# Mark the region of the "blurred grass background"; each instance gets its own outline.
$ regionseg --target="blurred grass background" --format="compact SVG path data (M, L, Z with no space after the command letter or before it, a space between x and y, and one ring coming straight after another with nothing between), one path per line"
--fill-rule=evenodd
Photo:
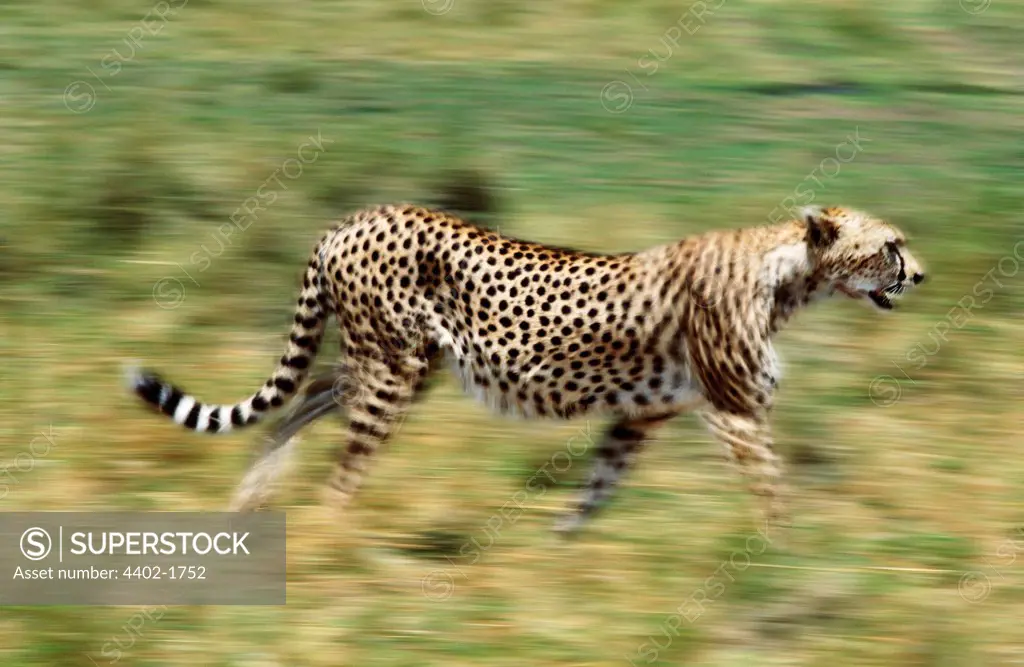
M310 430L277 501L289 514L289 605L284 608L173 608L135 636L123 629L135 608L0 608L0 665L107 665L101 649L118 638L124 665L604 665L623 664L696 665L1024 665L1024 564L1015 564L1022 518L1022 288L1012 250L1021 239L1024 5L1006 0L727 1L675 45L660 40L691 8L689 2L574 0L552 3L475 0L270 1L190 0L131 44L124 41L156 5L132 0L41 1L0 6L0 458L13 476L2 510L222 510L247 462L255 435L209 438L186 434L142 410L120 387L120 360L138 357L209 401L235 401L263 381L283 346L301 266L330 220L369 202L430 201L449 170L477 169L493 177L503 207L493 224L515 236L609 252L635 250L709 228L757 225L814 172L815 203L850 204L888 219L907 231L931 278L888 317L841 299L802 314L778 341L786 370L774 427L790 468L795 524L754 563L729 579L719 570L753 533L751 502L715 444L691 418L679 419L645 455L611 507L576 541L561 544L550 535L551 521L588 465L579 460L470 566L459 550L472 539L487 543L486 523L584 424L505 422L463 396L447 378L405 423L341 524L329 522L317 501L341 428L327 420ZM222 250L212 234L312 135L333 142ZM637 652L652 636L664 645L663 623L715 573L725 589L655 657ZM865 139L862 151L832 179L815 171L855 131ZM600 92L612 80L630 83L636 98L622 114L606 111ZM56 446L23 471L13 466L35 435L53 426ZM457 565L452 596L438 601L423 593L423 578L452 568ZM171 310L154 304L154 284L167 276L182 281L183 301ZM994 296L966 316L956 305L983 281ZM879 376L896 378L880 401L868 389ZM203 246L215 256L201 273L189 260ZM907 355L920 346L931 352L921 368ZM956 321L942 341L934 327Z

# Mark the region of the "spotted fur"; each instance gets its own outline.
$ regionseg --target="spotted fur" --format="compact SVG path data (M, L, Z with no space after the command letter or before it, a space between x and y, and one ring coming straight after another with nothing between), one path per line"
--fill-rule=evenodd
M808 209L797 220L770 226L708 233L638 252L606 255L552 247L502 236L440 211L408 206L375 208L355 214L320 239L308 263L286 352L265 386L248 399L234 406L207 406L148 372L134 373L131 384L138 396L189 429L221 433L252 423L293 396L316 356L329 314L338 319L343 366L315 380L272 436L266 457L290 440L302 427L344 406L349 425L329 487L341 505L356 491L374 453L388 439L433 370L446 360L468 391L501 413L533 418L609 414L613 420L596 449L595 468L575 507L560 519L558 529L572 530L603 504L659 426L682 412L696 411L762 499L768 518L779 517L781 464L773 447L768 420L781 374L771 338L802 306L838 291L888 310L895 297L924 278L899 229L864 213L840 208ZM250 488L234 503L243 510L264 496Z

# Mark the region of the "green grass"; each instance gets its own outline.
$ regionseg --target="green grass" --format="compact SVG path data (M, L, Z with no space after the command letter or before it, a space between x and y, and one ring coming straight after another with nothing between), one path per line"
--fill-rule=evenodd
M139 357L209 400L230 401L252 390L280 355L300 268L324 226L367 202L430 200L449 169L482 169L497 181L503 209L494 223L510 235L603 251L635 250L707 229L759 224L856 130L865 149L815 192L815 202L854 205L890 219L907 231L931 278L890 317L839 300L802 314L778 341L786 371L775 422L779 446L789 460L796 524L740 572L729 569L754 533L750 501L713 442L691 418L672 423L609 508L579 539L561 544L548 529L587 465L579 460L472 564L456 556L470 539L486 542L485 524L583 424L506 423L443 381L402 427L341 525L328 521L317 499L340 428L329 420L311 429L277 502L289 512L289 605L285 608L174 608L149 625L120 659L123 665L626 665L681 605L717 574L723 590L651 665L1018 665L1024 594L1021 565L999 556L1021 522L1020 385L1024 271L993 287L992 298L918 367L908 357L975 287L1020 240L1021 93L1018 45L1024 10L1003 0L972 16L953 1L794 3L729 0L692 35L684 33L652 76L638 62L689 9L663 0L534 3L458 0L446 15L430 15L417 0L276 3L192 0L111 77L101 64L151 7L143 2L94 1L6 5L0 15L0 462L12 462L39 430L53 426L57 445L0 500L4 510L222 510L248 459L252 435L211 439L183 434L141 410L120 387L120 360ZM0 665L91 665L136 609L0 609ZM222 249L214 233L305 141L319 133L330 142L260 217ZM454 594L442 602L423 595L423 578L449 563L454 561ZM632 106L617 115L602 108L602 87L620 79L634 87ZM872 403L868 386L878 374L897 377L903 395L887 408ZM962 572L987 572L993 591L975 604L957 594ZM79 79L96 87L95 106L73 114L61 99L67 87ZM175 309L154 304L154 285L164 277L180 280L184 298Z

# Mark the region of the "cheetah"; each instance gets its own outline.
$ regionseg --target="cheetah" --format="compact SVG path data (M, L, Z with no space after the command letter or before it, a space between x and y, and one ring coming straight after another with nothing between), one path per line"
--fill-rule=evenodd
M344 408L348 428L324 493L340 508L355 494L374 456L438 367L448 364L467 390L502 414L554 419L606 415L612 419L596 448L593 469L577 500L555 523L556 531L574 532L607 501L659 427L684 412L694 412L720 441L759 502L759 514L769 522L784 518L782 463L773 445L769 420L781 374L772 338L802 307L838 293L885 311L925 276L900 229L865 212L839 207L809 207L791 221L743 229L709 232L641 251L604 255L513 239L438 210L405 205L364 209L332 228L315 247L304 274L286 350L265 386L235 405L204 404L149 370L129 371L130 389L152 408L194 432L227 433L257 422L298 395L320 346L330 315L339 323L342 366L314 379L270 438L270 444L253 470L270 460L304 425ZM250 489L232 508L247 510L262 496Z

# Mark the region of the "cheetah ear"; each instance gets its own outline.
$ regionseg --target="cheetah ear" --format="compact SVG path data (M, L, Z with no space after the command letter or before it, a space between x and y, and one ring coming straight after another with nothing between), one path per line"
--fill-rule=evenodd
M839 228L837 223L829 214L828 209L813 207L807 207L800 214L807 229L806 238L808 244L814 248L823 249L831 246L839 236Z

